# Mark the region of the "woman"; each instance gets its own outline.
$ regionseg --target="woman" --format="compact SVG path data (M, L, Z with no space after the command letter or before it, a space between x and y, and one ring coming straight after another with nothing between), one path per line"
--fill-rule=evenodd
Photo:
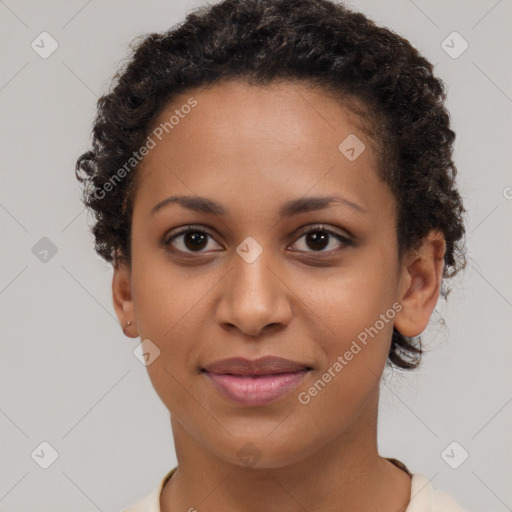
M126 66L116 75L112 90L99 100L92 148L77 160L77 176L84 184L84 203L97 215L93 230L98 254L114 266L112 301L126 336L142 338L141 353L154 388L169 411L178 462L150 495L127 511L301 510L443 512L463 510L449 494L435 489L421 473L411 473L401 461L380 457L376 443L380 379L386 363L405 370L419 366L421 339L445 280L464 267L464 208L455 184L456 169L451 158L455 133L450 129L442 81L432 75L432 66L408 41L343 6L326 0L229 0L190 13L182 24L163 34L152 34L140 41Z

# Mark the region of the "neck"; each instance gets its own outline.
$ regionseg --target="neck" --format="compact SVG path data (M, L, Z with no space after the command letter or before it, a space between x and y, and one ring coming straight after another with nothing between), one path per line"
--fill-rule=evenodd
M190 434L176 418L171 417L172 426L179 467L163 489L160 500L162 512L195 509L201 512L219 510L226 512L244 511L299 512L306 510L335 510L340 512L374 510L397 512L406 508L410 498L411 481L408 475L378 455L377 446L377 419L378 397L372 407L366 408L348 431L326 442L312 453L296 461L285 463L277 461L272 467L248 467L219 457L209 451Z

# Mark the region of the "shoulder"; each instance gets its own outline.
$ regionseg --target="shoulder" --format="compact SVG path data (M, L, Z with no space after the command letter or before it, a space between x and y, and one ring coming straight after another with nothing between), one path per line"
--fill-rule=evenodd
M434 489L429 480L423 475L419 473L415 473L412 477L411 492L411 498L408 506L405 512L469 512L461 507L451 495L444 491Z
M125 509L121 512L160 512L160 495L163 488L165 484L173 474L177 468L175 467L165 475L165 476L149 495L144 498L136 503Z

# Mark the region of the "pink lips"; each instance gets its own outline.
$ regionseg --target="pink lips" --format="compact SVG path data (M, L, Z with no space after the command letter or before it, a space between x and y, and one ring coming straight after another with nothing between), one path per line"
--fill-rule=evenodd
M209 365L202 369L205 375L223 395L242 405L257 406L272 402L285 395L297 386L304 378L311 368L306 365L274 356L267 356L253 361L243 358L235 358L225 359Z

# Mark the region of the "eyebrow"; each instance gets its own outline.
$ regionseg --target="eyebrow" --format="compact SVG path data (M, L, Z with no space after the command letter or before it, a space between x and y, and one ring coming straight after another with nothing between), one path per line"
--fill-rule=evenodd
M325 209L333 203L338 203L350 207L355 210L362 213L367 213L367 210L358 204L340 196L318 196L314 197L302 198L291 200L283 204L279 211L279 215L284 218L290 217L294 215ZM220 203L208 198L196 196L171 196L157 203L150 211L150 215L154 215L157 211L170 204L178 204L185 208L202 213L220 215L226 215L227 211Z

